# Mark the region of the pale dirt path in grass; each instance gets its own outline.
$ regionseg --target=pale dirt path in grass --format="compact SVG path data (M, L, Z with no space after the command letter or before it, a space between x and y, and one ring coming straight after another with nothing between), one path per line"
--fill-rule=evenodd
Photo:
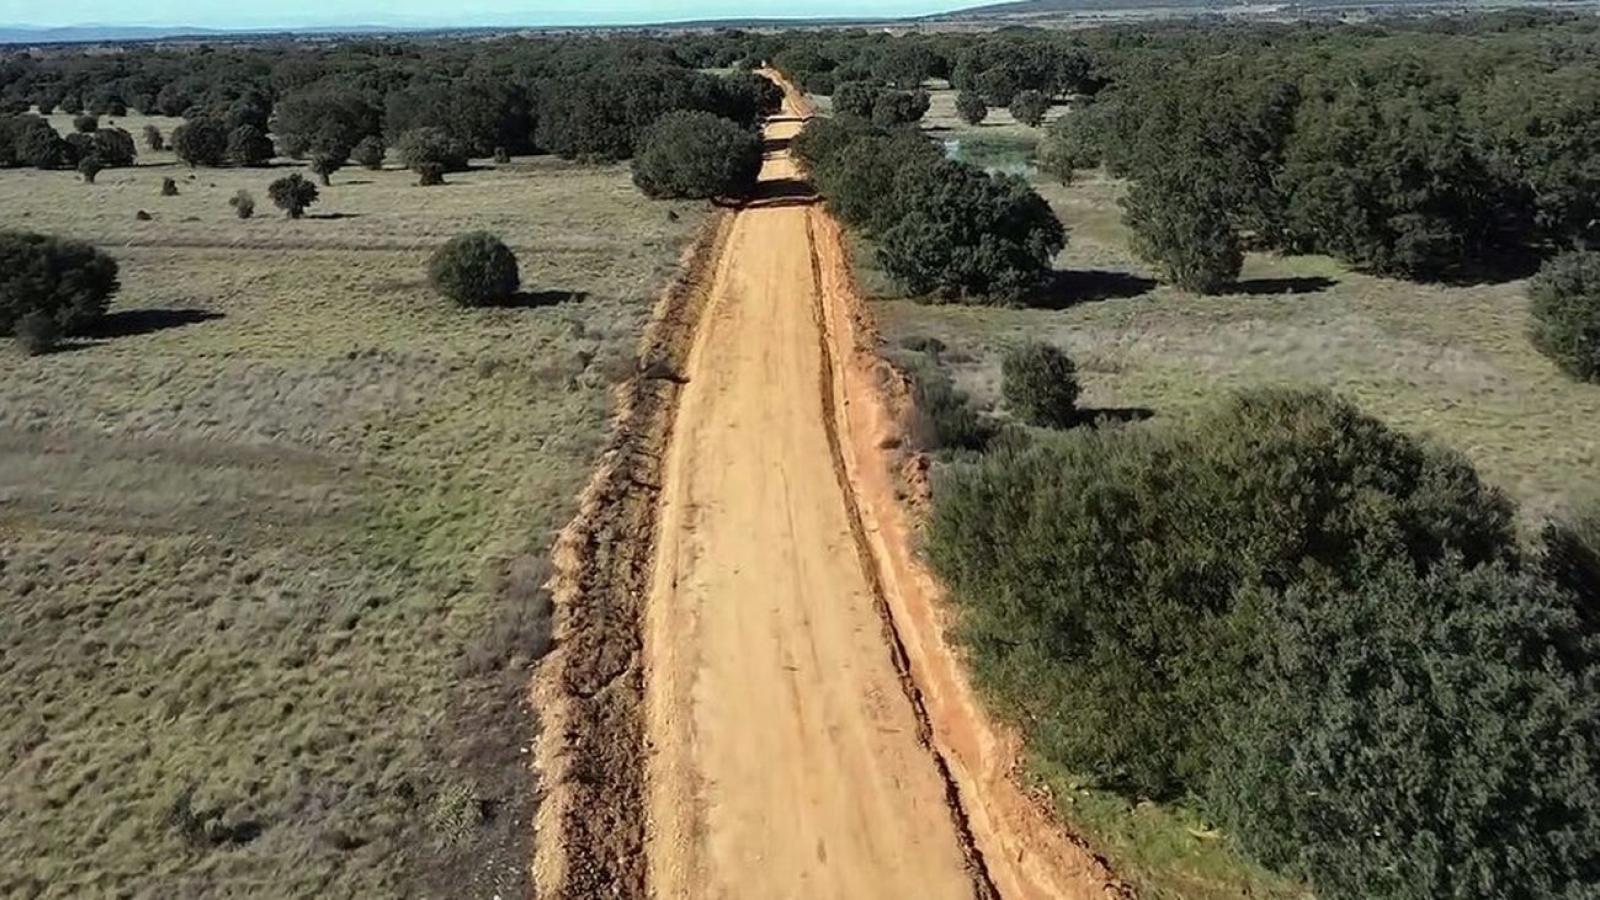
M733 227L690 360L667 467L646 639L648 723L651 737L649 867L653 896L660 897L882 897L971 898L974 891L935 760L918 739L918 722L902 688L857 548L825 421L822 354L806 203L789 200L741 211ZM779 152L765 166L763 181L775 186L794 175L789 159ZM768 137L781 140L799 131L798 121L770 124Z

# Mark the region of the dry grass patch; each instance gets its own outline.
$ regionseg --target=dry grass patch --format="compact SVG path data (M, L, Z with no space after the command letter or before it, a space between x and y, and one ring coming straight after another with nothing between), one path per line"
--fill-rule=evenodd
M37 359L0 346L0 706L13 711L0 725L0 892L55 896L200 894L513 896L523 893L535 789L525 764L535 725L522 704L527 669L549 640L542 557L586 478L611 416L610 387L633 369L633 350L658 292L705 208L640 200L624 167L587 167L536 158L460 174L444 187L418 189L410 172L343 169L306 220L236 219L226 200L242 187L258 195L288 168L193 170L142 149L139 167L106 171L94 186L67 172L0 171L0 225L92 240L120 259L124 286L101 332ZM472 228L497 231L520 256L526 292L514 307L464 311L426 289L426 256L445 238ZM158 197L162 176L178 178L179 197ZM133 115L117 122L137 134L144 121Z

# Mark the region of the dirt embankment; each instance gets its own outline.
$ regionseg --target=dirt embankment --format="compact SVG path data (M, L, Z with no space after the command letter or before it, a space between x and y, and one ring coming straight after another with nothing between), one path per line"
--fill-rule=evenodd
M534 882L540 898L645 897L643 794L644 767L642 625L655 534L663 452L668 443L684 381L683 370L710 283L732 225L733 213L724 211L712 219L686 252L680 275L664 294L641 346L639 371L621 388L612 439L580 503L580 511L556 542L554 649L542 663L533 687L533 702L542 722L537 757L544 792L536 822Z

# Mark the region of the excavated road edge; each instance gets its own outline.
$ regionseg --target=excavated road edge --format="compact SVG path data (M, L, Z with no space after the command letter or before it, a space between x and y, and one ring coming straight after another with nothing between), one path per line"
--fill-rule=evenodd
M652 565L663 451L670 439L683 382L682 372L735 214L725 209L716 213L686 251L678 276L664 293L641 343L637 373L619 389L617 414L608 446L580 501L579 512L555 542L554 648L542 662L532 684L532 701L542 724L535 760L544 794L536 817L533 877L536 896L548 898L646 897L644 842L643 618Z

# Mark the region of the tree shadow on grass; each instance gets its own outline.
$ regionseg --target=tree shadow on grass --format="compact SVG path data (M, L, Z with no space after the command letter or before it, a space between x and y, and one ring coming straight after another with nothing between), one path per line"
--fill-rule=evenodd
M223 318L223 313L197 309L141 309L115 311L106 314L86 328L80 337L93 339L111 339L149 334Z
M303 218L310 220L327 221L332 221L361 218L363 214L353 213L340 213L334 213L306 214Z
M1236 283L1228 293L1258 295L1307 294L1324 291L1336 286L1340 282L1331 278L1319 276L1302 277L1261 278L1242 280Z
M542 291L520 291L505 301L494 304L490 304L490 308L509 309L527 309L549 307L569 303L581 302L589 297L588 292L563 290L546 290Z
M1125 272L1105 270L1073 270L1053 272L1038 290L1024 299L1024 305L1033 308L1060 310L1082 303L1142 296L1155 288L1157 284L1155 280Z

